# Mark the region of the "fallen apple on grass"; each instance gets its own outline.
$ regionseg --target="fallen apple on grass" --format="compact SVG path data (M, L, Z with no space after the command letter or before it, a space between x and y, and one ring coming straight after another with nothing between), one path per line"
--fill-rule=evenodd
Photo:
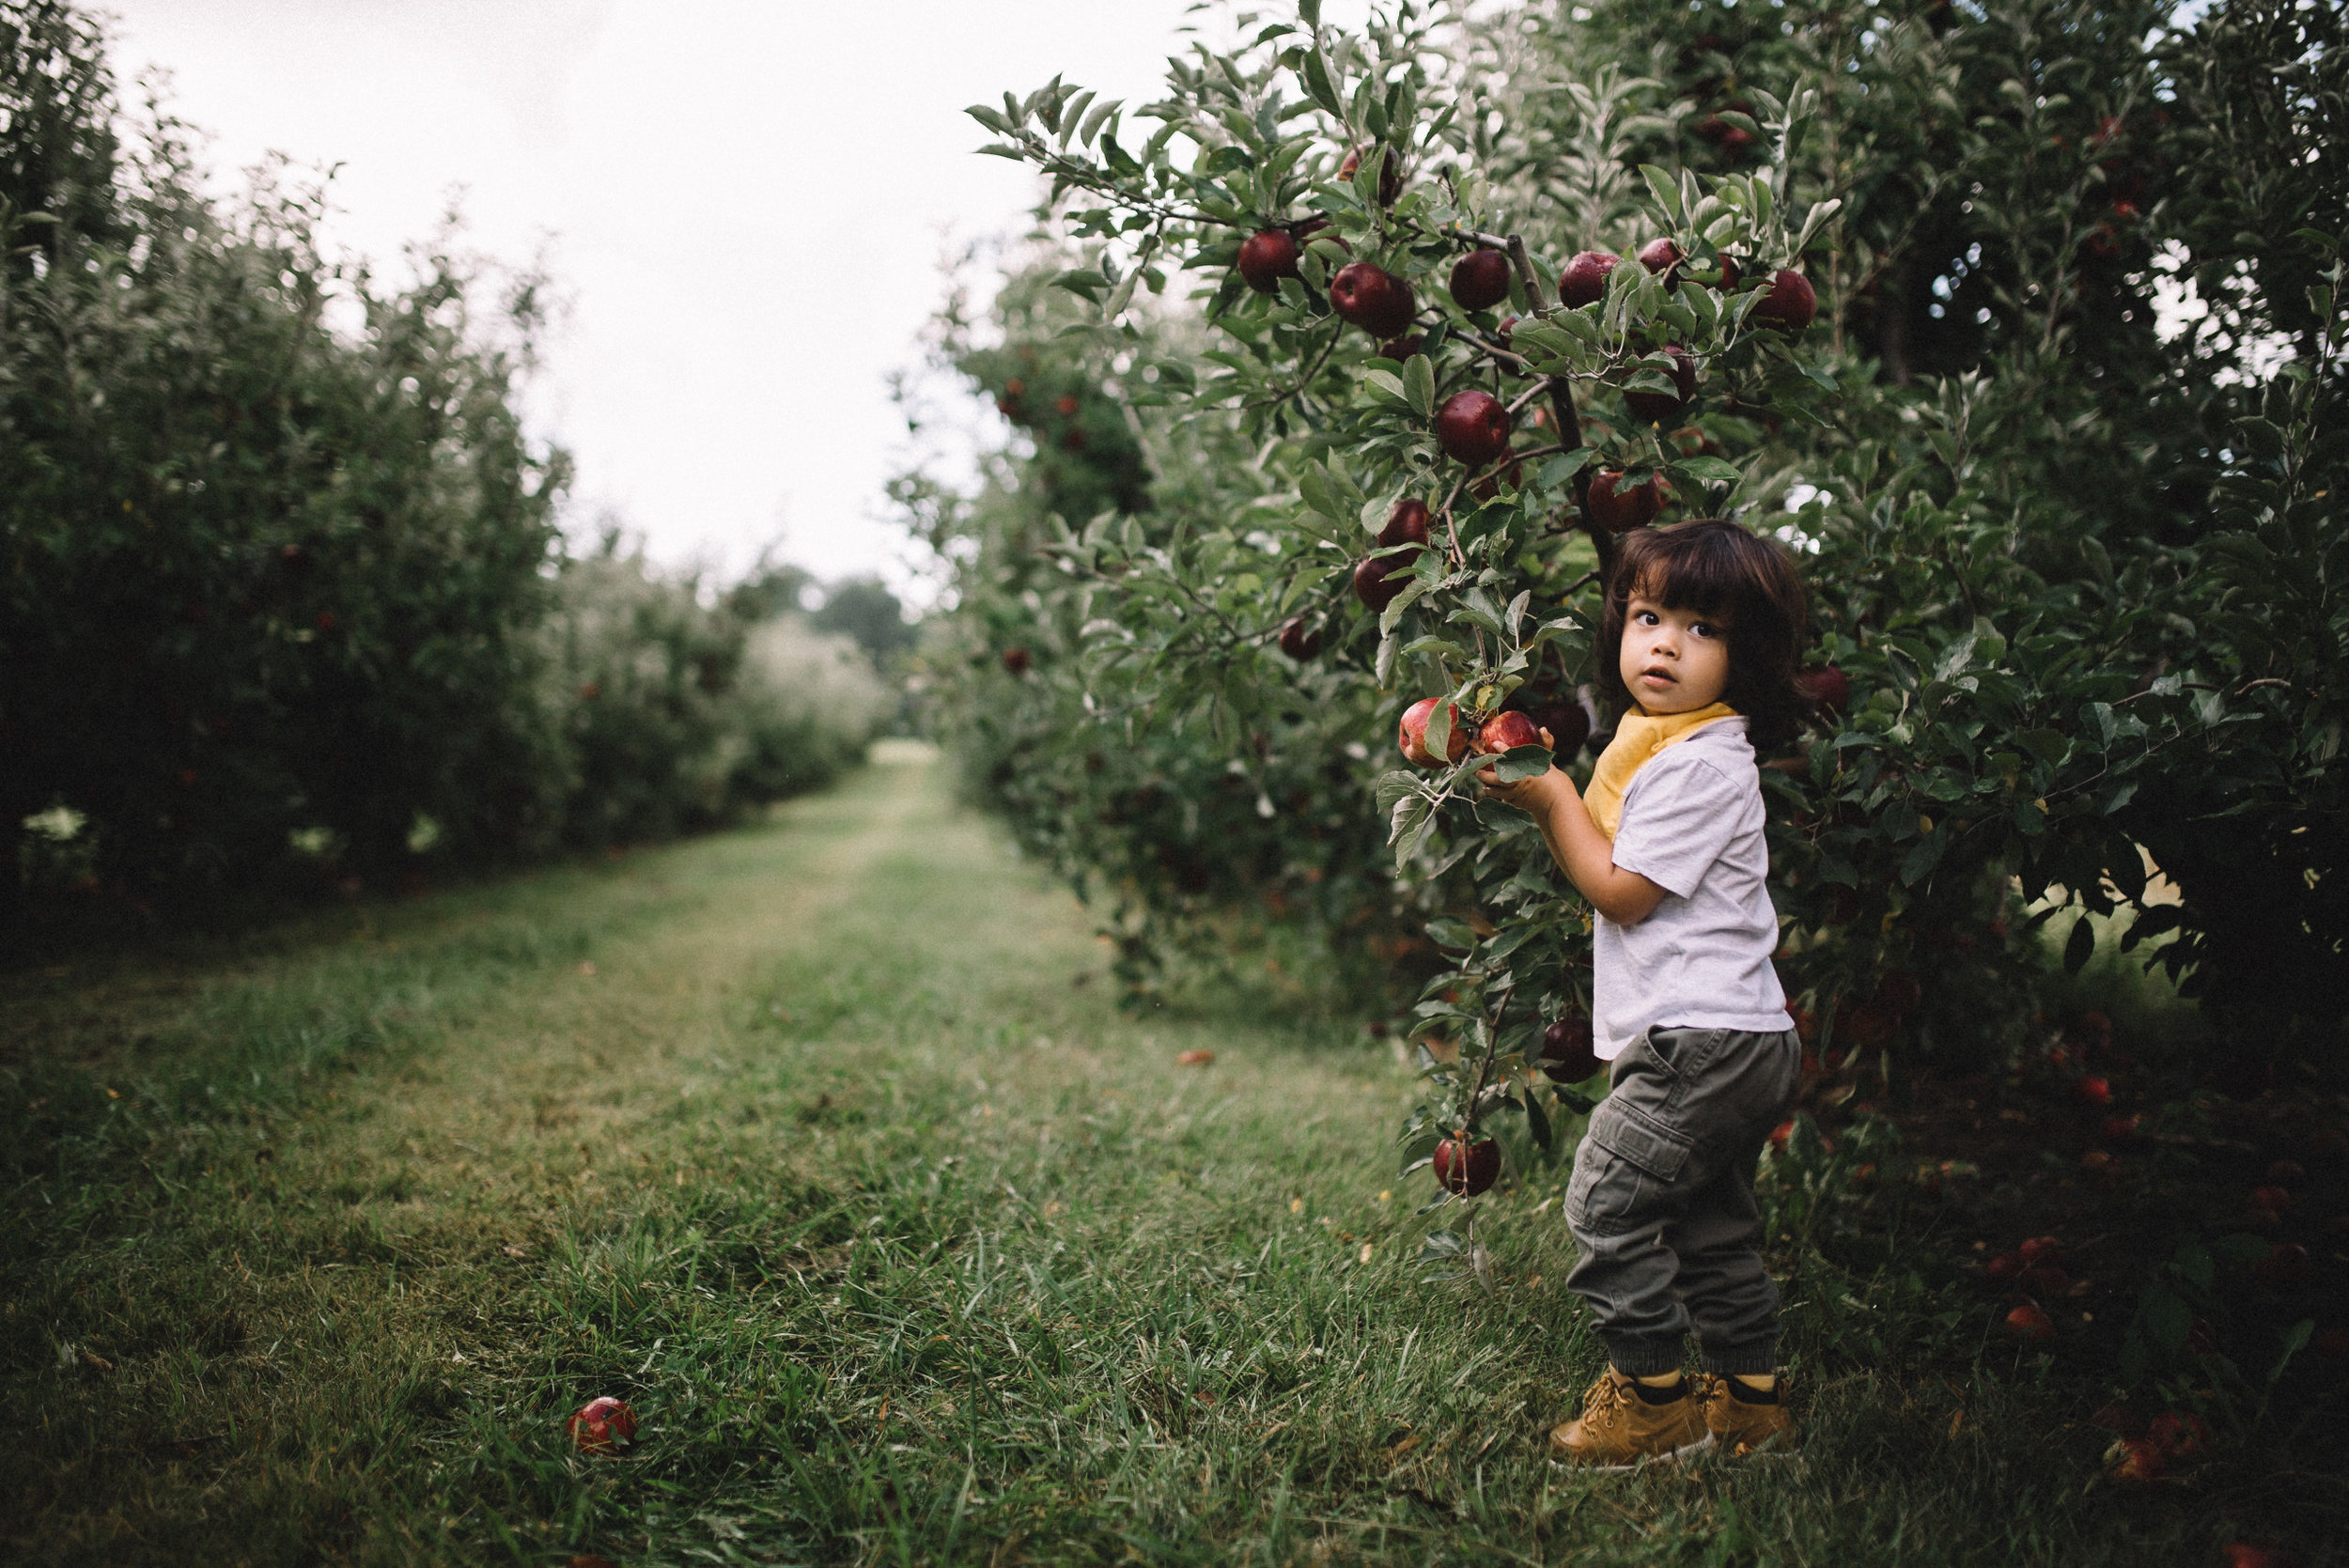
M2156 1415L2149 1424L2145 1437L2170 1457L2187 1457L2201 1452L2209 1443L2209 1429L2201 1417L2192 1413L2169 1410Z
M2052 1339L2055 1333L2054 1325L2046 1312L2035 1302L2025 1301L2006 1313L2004 1322L2010 1335L2028 1343L2042 1343Z
M2118 1482L2149 1482L2158 1477L2166 1467L2166 1457L2157 1445L2146 1438L2132 1439L2123 1438L2111 1445L2106 1455L2108 1473Z
M587 1403L568 1418L566 1428L580 1452L599 1455L611 1455L633 1443L638 1428L637 1417L625 1401L610 1396L599 1396Z

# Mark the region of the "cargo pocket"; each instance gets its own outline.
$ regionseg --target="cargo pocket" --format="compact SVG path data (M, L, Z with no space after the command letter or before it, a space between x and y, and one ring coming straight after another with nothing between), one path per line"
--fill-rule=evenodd
M1565 1206L1570 1230L1597 1238L1618 1234L1647 1222L1683 1171L1692 1147L1689 1141L1618 1097L1609 1099L1594 1113L1583 1143L1578 1153Z

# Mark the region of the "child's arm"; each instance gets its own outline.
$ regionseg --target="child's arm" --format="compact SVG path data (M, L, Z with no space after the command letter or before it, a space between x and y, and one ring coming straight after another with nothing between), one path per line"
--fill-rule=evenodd
M1642 875L1619 868L1612 862L1612 845L1593 821L1569 774L1554 765L1548 773L1513 784L1501 784L1495 771L1487 768L1476 776L1488 797L1532 814L1557 864L1598 912L1619 924L1636 924L1652 913L1668 891Z

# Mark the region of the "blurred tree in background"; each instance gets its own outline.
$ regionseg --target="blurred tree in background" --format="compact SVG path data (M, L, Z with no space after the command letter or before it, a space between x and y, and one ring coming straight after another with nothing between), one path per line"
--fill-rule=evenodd
M99 25L56 0L0 3L0 821L12 868L0 881L0 924L60 906L189 904L243 888L385 879L704 826L824 780L857 756L884 696L859 655L845 674L840 641L766 628L787 606L704 608L700 583L658 573L613 539L573 560L556 525L569 461L525 435L515 404L543 318L539 277L495 277L443 239L415 251L404 287L319 254L323 193L268 172L236 203L203 194L182 127L154 108L133 116L117 105Z

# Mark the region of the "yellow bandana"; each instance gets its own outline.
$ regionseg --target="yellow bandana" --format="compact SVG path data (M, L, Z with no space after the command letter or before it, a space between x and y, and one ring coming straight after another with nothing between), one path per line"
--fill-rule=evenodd
M1697 729L1723 718L1735 716L1735 709L1719 702L1690 712L1656 717L1628 712L1621 719L1612 740L1598 758L1582 798L1594 822L1611 842L1620 824L1625 795L1636 772L1666 747L1685 739Z

